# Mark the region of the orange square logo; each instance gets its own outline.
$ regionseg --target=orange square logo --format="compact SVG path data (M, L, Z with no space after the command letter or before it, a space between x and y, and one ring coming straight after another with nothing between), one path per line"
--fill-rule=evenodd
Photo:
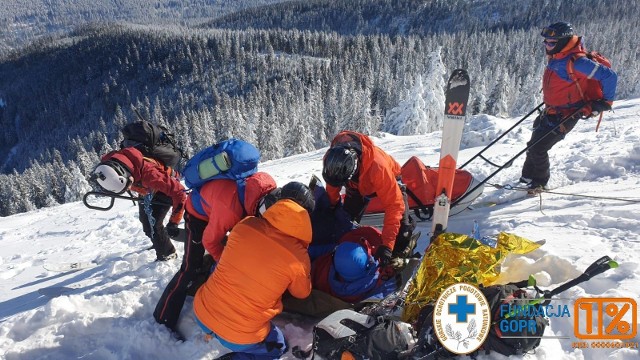
M575 336L579 339L630 339L636 336L637 332L637 323L638 312L636 300L629 298L579 298L574 305L574 330ZM626 320L631 316L631 322Z

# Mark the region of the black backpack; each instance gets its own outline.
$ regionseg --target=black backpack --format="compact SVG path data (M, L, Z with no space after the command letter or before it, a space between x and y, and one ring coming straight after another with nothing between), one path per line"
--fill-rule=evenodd
M144 156L155 159L163 163L163 165L176 169L183 155L181 149L176 147L174 134L170 133L166 127L153 124L145 120L135 122L126 125L121 129L124 139L120 144L121 148L130 147L134 147L141 151Z
M606 255L589 266L582 275L561 285L550 291L541 290L536 286L533 278L519 282L479 288L487 299L491 313L491 322L489 334L479 351L494 351L506 356L526 354L538 347L549 321L544 315L544 311L539 308L547 305L552 297L609 269L617 267L617 263ZM428 305L421 310L416 327L418 334L418 341L413 351L414 358L444 359L459 356L448 351L441 345L434 332L433 323L433 317L434 305ZM532 321L532 326L523 328L519 331L508 332L500 330L500 321L508 317L509 321L516 320ZM507 303L518 305L526 305L532 308L538 308L538 311L501 311L501 305Z
M402 353L410 350L410 345L415 342L414 334L410 325L400 321L382 317L376 318L348 309L336 311L319 322L313 329L313 346L311 351L305 352L296 346L291 352L298 358L307 358L313 351L313 359L317 357L321 359L332 360L341 360L343 355L351 354L353 358L360 360L368 359L377 360L398 360Z
M526 291L527 280L521 282L490 286L480 289L486 298L490 307L491 315L491 322L489 334L479 351L495 351L506 356L524 354L538 347L542 336L549 322L542 312L529 312L537 316L525 316L523 312L511 314L508 320L531 320L535 322L534 330L529 332L530 328L523 328L522 331L510 332L500 331L500 321L510 314L501 314L501 304L508 304L521 306L527 304L542 295L542 291ZM421 310L418 320L419 328L418 342L414 355L431 356L428 358L441 359L453 358L460 355L449 352L441 345L434 332L433 321L434 305L429 305Z
M501 305L508 304L519 306L527 305L532 302L534 298L539 298L545 294L537 288L535 291L526 291L527 281L492 286L480 289L487 299L491 309L491 316L492 324L489 334L481 348L487 351L495 351L506 356L515 355L522 355L538 347L545 330L549 323L549 319L544 316L544 311L530 311L529 313L539 315L533 316L526 316L524 311L515 312L508 320L526 320L529 325L516 332L506 331L501 331L500 326L500 321L510 314L504 314L501 309ZM532 308L538 308L545 303L531 305Z

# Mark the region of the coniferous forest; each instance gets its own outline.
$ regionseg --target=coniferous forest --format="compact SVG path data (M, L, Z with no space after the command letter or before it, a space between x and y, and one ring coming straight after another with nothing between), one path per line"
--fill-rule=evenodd
M438 130L441 112L426 110L429 125L410 121L400 124L397 116L417 98L440 100L445 77L456 67L468 68L472 81L470 112L513 117L527 113L541 101L540 85L545 59L540 34L541 27L560 20L571 22L589 49L595 49L608 56L618 74L618 99L640 95L637 41L640 13L637 2L588 0L576 2L554 0L492 1L412 1L323 0L319 1L291 1L252 8L192 25L115 23L102 16L97 23L88 23L61 34L39 37L3 54L0 60L0 216L80 199L89 188L87 178L102 154L118 147L122 125L137 120L134 109L153 122L168 126L176 135L177 143L191 154L219 140L233 136L252 142L260 148L264 160L279 158L327 146L331 137L343 128L373 134L383 130L401 135ZM427 107L443 106L427 102Z

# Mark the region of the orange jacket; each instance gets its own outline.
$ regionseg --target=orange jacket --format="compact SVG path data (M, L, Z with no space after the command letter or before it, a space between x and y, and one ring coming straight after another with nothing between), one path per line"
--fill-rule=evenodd
M385 211L382 234L383 245L393 249L399 230L402 217L405 210L403 197L397 182L401 174L401 167L392 157L374 144L368 136L353 131L342 131L332 140L331 147L344 143L353 142L354 136L360 142L362 154L359 158L358 168L358 183L351 181L346 186L355 189L363 196L371 196L375 194L379 199ZM327 184L326 189L332 205L338 203L340 196L340 189Z
M203 245L216 261L219 261L224 246L223 240L228 232L245 216L245 212L239 199L235 180L219 179L204 184L198 191L200 200L190 194L186 203L186 211L193 216L207 222L202 238ZM261 198L277 187L274 180L269 174L262 172L257 172L246 179L244 202L247 215L255 216L258 202ZM201 201L203 210L207 213L205 218L194 209L193 201Z
M131 174L133 178L132 190L142 194L159 192L169 196L172 200L172 213L169 221L178 224L182 219L186 197L185 189L178 179L169 172L161 165L151 159L145 159L140 151L133 147L129 147L116 151L110 152L102 157L102 161L113 159L125 166Z
M307 249L312 237L312 232L309 214L300 206L288 198L277 202L264 213L264 218L247 217L235 226L229 236L224 250L215 270L203 286L199 288L194 298L193 308L198 319L208 328L223 339L236 344L253 344L264 340L269 332L271 319L282 311L281 295L287 290L296 298L306 298L311 293L310 262Z

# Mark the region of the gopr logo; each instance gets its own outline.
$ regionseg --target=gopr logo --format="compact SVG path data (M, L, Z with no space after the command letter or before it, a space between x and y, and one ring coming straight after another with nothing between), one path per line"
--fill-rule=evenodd
M487 300L480 290L471 284L459 283L451 286L444 290L437 300L434 311L434 330L440 342L448 351L458 354L467 354L476 350L482 345L489 333L490 327L490 308Z

